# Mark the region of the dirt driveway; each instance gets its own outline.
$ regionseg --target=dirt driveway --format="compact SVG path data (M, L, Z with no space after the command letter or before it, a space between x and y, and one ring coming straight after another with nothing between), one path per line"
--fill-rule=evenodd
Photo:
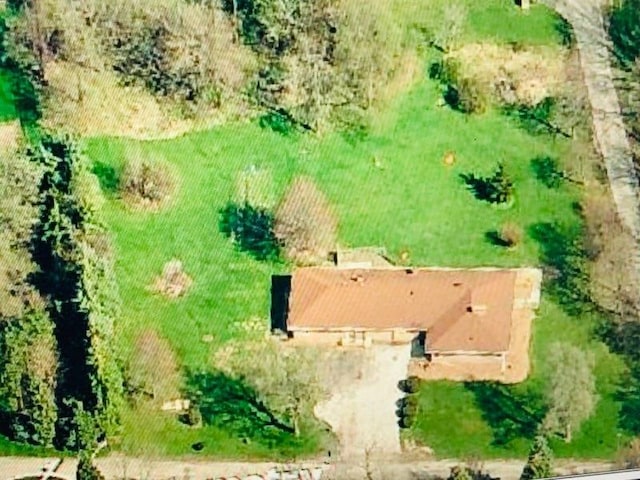
M328 423L339 438L342 457L361 456L367 451L379 454L400 454L401 448L396 413L396 402L403 394L397 387L399 381L406 378L410 354L410 345L397 346L375 345L366 349L337 351L328 362L328 380L332 395L329 400L318 405L315 412L318 417Z

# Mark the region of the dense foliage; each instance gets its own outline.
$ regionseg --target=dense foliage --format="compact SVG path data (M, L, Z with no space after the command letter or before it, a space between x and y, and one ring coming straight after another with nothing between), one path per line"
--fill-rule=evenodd
M9 435L16 439L42 445L78 448L81 444L116 431L123 384L112 345L114 319L118 314L118 299L108 238L99 218L100 194L96 179L88 171L86 162L69 139L43 135L40 141L29 147L24 155L3 166L0 213L7 250L15 252L10 261L19 255L25 262L14 264L7 290L1 292L11 300L4 305L0 327L0 374L3 400L2 409L9 421Z

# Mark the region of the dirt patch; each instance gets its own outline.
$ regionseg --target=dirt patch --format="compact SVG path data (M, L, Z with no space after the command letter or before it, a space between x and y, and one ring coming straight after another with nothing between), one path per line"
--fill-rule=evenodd
M403 395L397 387L399 381L406 378L410 352L410 346L393 346L375 345L367 349L340 350L325 363L331 373L331 396L329 400L318 405L315 411L317 416L328 423L339 438L342 457L362 457L367 452L377 455L392 454L399 454L401 450L398 422L396 415L396 401Z
M534 105L548 96L553 96L559 92L564 84L566 73L565 65L566 55L560 48L538 46L534 47L521 47L482 43L472 43L464 46L452 52L450 56L459 62L465 75L476 79L493 90L507 88L518 102Z

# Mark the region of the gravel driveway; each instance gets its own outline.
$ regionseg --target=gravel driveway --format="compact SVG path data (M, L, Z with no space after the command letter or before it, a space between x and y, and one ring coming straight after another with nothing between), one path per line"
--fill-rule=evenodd
M335 356L331 362L330 370L331 398L317 406L315 412L318 417L328 423L340 439L342 457L360 456L368 451L380 454L399 454L401 450L396 413L396 401L402 397L402 392L397 388L398 382L407 377L407 369L410 357L410 345L396 346L375 345L365 350L346 350Z

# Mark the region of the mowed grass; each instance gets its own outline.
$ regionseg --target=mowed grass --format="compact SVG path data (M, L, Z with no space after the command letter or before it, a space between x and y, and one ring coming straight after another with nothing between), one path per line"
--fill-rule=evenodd
M516 406L535 410L534 401L539 399L547 385L547 380L553 373L545 360L549 346L554 342L565 342L593 352L596 359L595 375L599 399L594 413L574 435L572 442L568 444L560 439L553 440L551 445L556 457L590 459L611 459L628 438L627 434L618 428L619 405L614 396L624 365L620 358L611 354L603 344L593 339L594 318L571 318L546 297L543 301L534 324L534 332L532 348L532 373L527 381L507 389ZM516 430L512 435L506 435L501 431L508 423L518 425L518 412L510 409L508 401L495 403L477 395L470 387L458 382L424 382L419 394L419 416L409 435L434 449L435 455L441 458L501 458L516 457L525 458L532 442L533 433Z
M538 264L539 245L527 235L516 249L510 251L492 244L485 235L507 221L516 222L525 230L538 222L579 222L572 205L580 193L568 185L550 191L534 178L529 161L539 155L563 156L568 146L564 140L529 136L496 111L470 118L437 105L439 87L426 79L394 106L389 127L354 145L338 134L317 140L309 137L284 137L252 124L230 126L169 141L139 143L144 156L170 161L181 179L178 194L170 208L157 213L132 211L107 188L106 218L114 234L117 252L117 269L124 305L119 341L126 356L137 332L150 325L168 338L186 369L207 368L212 352L234 335L232 325L256 316L268 323L271 274L286 267L258 262L236 249L218 230L218 211L234 193L237 174L251 164L270 172L273 178L273 196L280 198L292 178L299 174L311 176L333 204L340 219L340 243L353 246L373 245L386 247L391 255L407 250L414 265L478 266L487 265L510 266ZM465 454L483 444L492 455L524 452L525 441L515 449L494 450L490 446L490 431L463 385L431 384L425 390L423 402L435 397L443 409L436 414L424 408L417 435L439 451ZM137 454L143 446L159 454L189 454L192 442L206 440L202 455L237 457L268 455L264 445L248 445L213 427L195 431L179 424L173 417L156 412L127 412L122 449ZM489 174L500 160L504 162L516 185L516 202L512 208L503 211L474 198L459 176L463 173ZM149 288L167 260L182 259L187 273L195 280L191 291L182 299L170 301L152 293ZM120 169L132 141L101 138L86 142L86 152L104 171ZM321 445L322 433L316 429L312 435L284 448L284 454L309 454ZM562 324L568 321L556 308L553 315L542 313L540 322L550 324L549 329L560 328L576 342L583 342ZM456 418L466 428L478 428L474 437L451 429L445 418ZM447 167L441 159L446 151L456 152L456 164ZM608 409L602 422L613 429L616 410ZM214 335L213 343L202 342L204 335Z
M525 45L556 45L560 43L562 38L560 17L552 10L541 4L533 4L529 10L523 10L516 6L514 0L488 0L481 2L473 0L431 0L428 4L415 0L404 1L397 0L395 8L406 22L425 29L429 32L439 31L443 24L443 19L442 15L445 7L453 3L462 7L466 13L466 20L462 29L460 43L475 42L517 43Z

